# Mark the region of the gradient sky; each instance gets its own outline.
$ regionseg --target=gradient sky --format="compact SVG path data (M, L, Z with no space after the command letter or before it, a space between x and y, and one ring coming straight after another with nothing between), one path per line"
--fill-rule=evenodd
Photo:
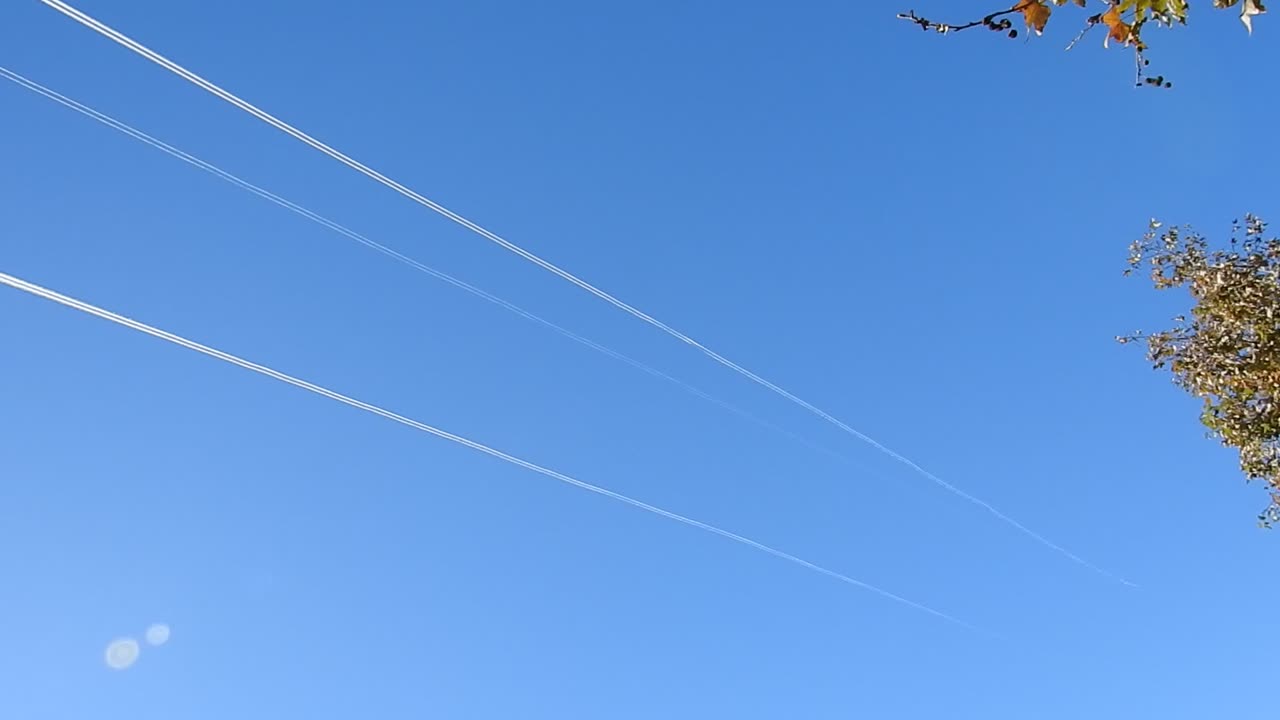
M19 718L940 718L1262 717L1268 701L1276 538L1253 525L1266 495L1239 479L1232 454L1203 439L1196 406L1113 335L1165 322L1182 304L1121 275L1127 246L1153 215L1218 233L1242 212L1275 213L1270 175L1280 148L1256 139L1274 105L1275 24L1261 17L1250 40L1233 16L1198 2L1192 28L1159 35L1155 54L1174 91L1134 90L1130 54L1101 48L1101 33L1063 54L1080 14L1063 9L1045 39L1007 41L980 31L939 39L892 17L911 3L394 3L82 1L77 6L292 123L692 335L1139 587L1130 588L1071 562L883 455L645 325L271 129L32 0L0 9L0 63L410 255L662 370L849 459L843 463L394 262L5 81L0 84L0 190L6 219L0 269L765 543L952 614L982 629L971 631L748 549L9 289L0 289L0 716ZM103 662L109 642L168 623L173 637L121 672Z

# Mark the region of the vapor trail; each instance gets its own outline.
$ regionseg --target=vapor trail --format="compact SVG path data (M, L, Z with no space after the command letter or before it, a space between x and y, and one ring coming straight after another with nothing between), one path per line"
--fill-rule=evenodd
M604 496L660 516L712 533L851 585L870 591L888 599L970 629L976 629L954 617L870 584L839 573L746 537L689 517L649 504L517 457L477 442L272 369L56 292L4 273L0 273L0 284L8 286L240 367L307 391L461 445L584 490Z
M951 493L987 511L997 518L1029 537L1084 567L1128 585L1133 584L1107 571L1048 539L985 501L942 479L913 461L816 406L705 346L688 335L653 317L569 272L504 238L324 143L172 61L88 15L60 0L40 0L46 5L157 64L216 96L336 160L573 284L618 308L698 350L716 362L799 406L904 465Z
M776 425L673 376L576 333L489 292L425 264L218 167L138 129L0 65L0 76L66 107L281 207L425 274L494 304L604 355L617 360L651 376L669 382L687 392L761 427L864 472L874 474L869 468L841 454Z

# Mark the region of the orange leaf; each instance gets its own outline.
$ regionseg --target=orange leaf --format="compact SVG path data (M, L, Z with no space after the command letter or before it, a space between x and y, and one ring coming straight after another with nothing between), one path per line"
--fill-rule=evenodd
M1027 27L1035 31L1037 35L1042 33L1049 19L1051 12L1050 6L1046 5L1044 0L1028 0L1014 7L1020 9L1026 22Z
M1101 18L1101 22L1107 26L1109 31L1107 37L1104 41L1104 47L1109 45L1110 40L1114 40L1126 46L1135 40L1131 25L1123 21L1117 6L1113 5Z

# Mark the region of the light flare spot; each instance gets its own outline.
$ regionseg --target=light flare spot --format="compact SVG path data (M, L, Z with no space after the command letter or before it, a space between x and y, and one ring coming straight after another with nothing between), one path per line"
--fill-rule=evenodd
M155 623L148 627L145 633L145 638L147 643L153 646L161 646L170 640L171 630L168 625L161 623Z
M137 661L140 654L140 646L134 638L122 638L113 641L109 644L105 652L105 661L109 668L116 670L124 670L131 666Z

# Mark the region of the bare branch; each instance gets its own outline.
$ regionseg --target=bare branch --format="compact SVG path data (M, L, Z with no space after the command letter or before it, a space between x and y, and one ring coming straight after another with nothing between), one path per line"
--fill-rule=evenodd
M1036 0L1025 0L1008 9L991 13L978 20L966 23L958 24L939 23L919 16L913 10L896 15L900 19L907 20L917 25L926 31L933 30L943 34L965 30L975 27L984 26L994 30L1011 30L1011 24L1007 19L997 23L995 19L1021 12L1032 5L1036 4ZM1011 33L1016 37L1016 30Z

